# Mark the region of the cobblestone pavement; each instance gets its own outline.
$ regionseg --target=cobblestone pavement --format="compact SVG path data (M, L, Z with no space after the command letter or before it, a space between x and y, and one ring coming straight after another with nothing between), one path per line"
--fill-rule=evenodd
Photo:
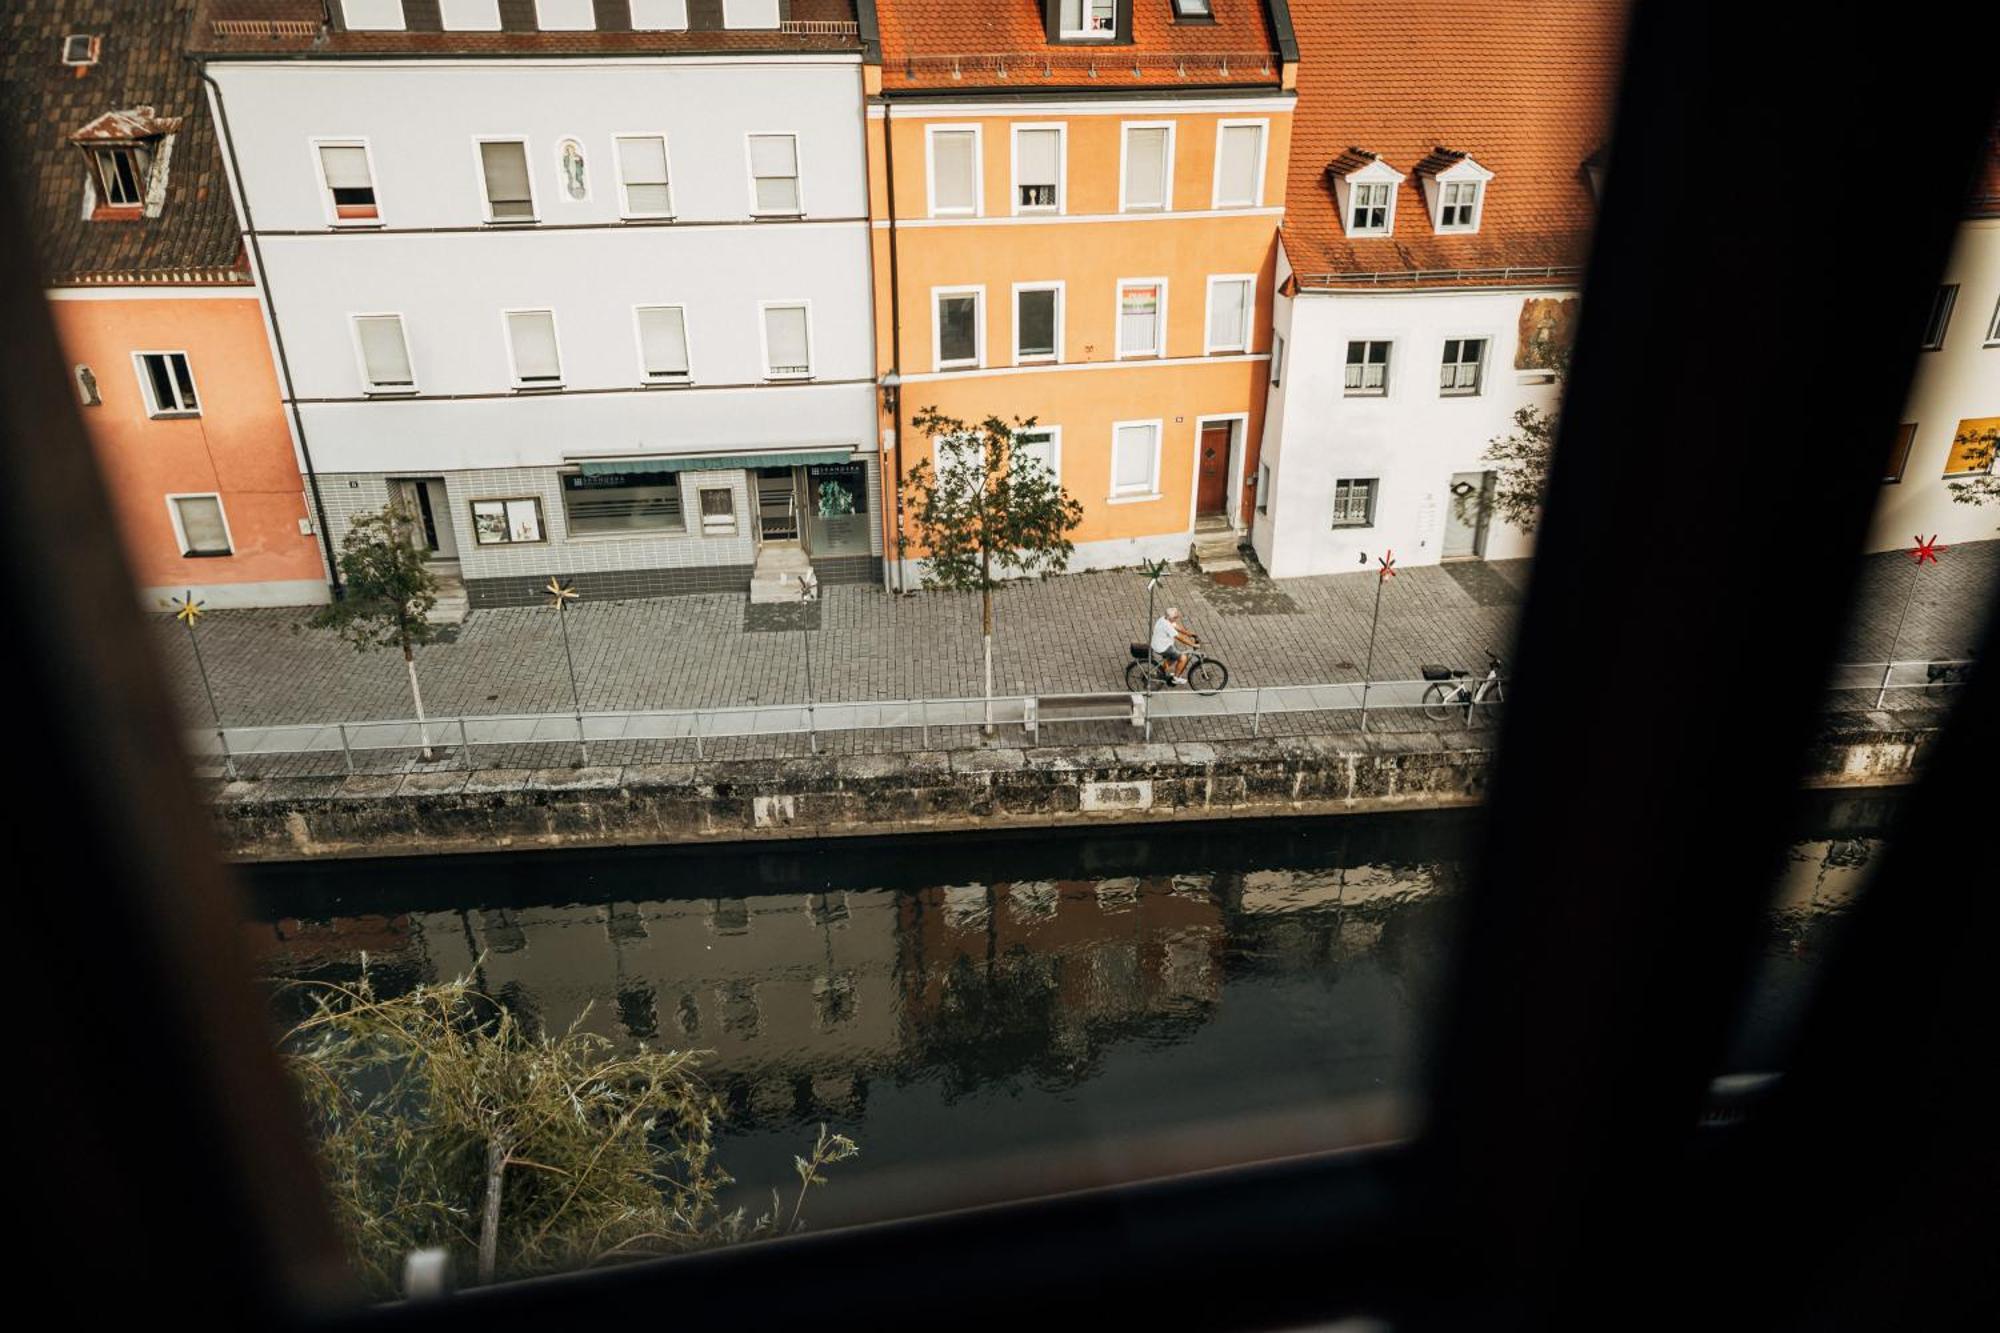
M809 636L754 618L740 593L574 605L567 615L583 704L588 711L704 708L803 701ZM1177 568L1161 588L1159 605L1179 604L1212 653L1230 665L1232 687L1358 680L1367 650L1375 577L1370 572L1272 582L1256 572L1240 587ZM226 725L404 719L412 713L402 662L394 652L357 653L326 632L297 629L304 610L213 612L200 621L201 650ZM933 593L896 597L873 586L824 587L810 644L812 689L819 700L966 698L981 690L977 596ZM1004 694L1119 690L1130 643L1146 632L1145 582L1132 571L1105 571L1012 586L996 592L995 691ZM1373 677L1413 679L1424 661L1476 669L1489 645L1506 656L1530 566L1525 560L1403 569L1384 589ZM570 711L572 702L556 614L540 607L477 610L449 640L419 649L417 665L428 713L439 716ZM2000 541L1959 545L1919 572L1896 654L1901 659L1964 657L2000 582ZM1843 655L1850 662L1887 658L1914 568L1906 554L1870 556ZM209 724L185 629L162 615L155 628L162 658L191 727ZM694 757L688 743L629 742L595 762L654 762ZM883 734L821 738L822 753L917 748L919 737ZM758 738L708 748L710 756L805 753L806 740ZM550 746L523 746L508 754L481 750L475 766L534 767L557 761ZM1111 725L1087 725L1044 739L1083 742L1132 738ZM1783 580L1729 584L1730 596L1783 598ZM1300 714L1280 729L1352 730L1353 721ZM1208 739L1217 725L1188 720L1155 739ZM1381 721L1390 730L1424 725L1419 715ZM969 730L944 744L979 743Z

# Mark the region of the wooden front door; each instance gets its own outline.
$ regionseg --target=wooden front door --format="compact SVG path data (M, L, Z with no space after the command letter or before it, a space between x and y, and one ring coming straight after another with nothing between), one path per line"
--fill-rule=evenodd
M1227 422L1205 425L1200 432L1197 499L1197 516L1224 515L1227 506L1228 470L1230 457L1231 425Z

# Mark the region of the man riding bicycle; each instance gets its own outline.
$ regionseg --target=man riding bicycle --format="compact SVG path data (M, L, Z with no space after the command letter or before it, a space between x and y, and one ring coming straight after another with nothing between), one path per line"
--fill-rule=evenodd
M1189 658L1182 650L1182 646L1193 647L1198 641L1196 636L1182 624L1181 611L1176 607L1169 607L1154 624L1149 645L1153 654L1161 660L1163 673L1175 684L1185 683L1185 675L1190 664Z

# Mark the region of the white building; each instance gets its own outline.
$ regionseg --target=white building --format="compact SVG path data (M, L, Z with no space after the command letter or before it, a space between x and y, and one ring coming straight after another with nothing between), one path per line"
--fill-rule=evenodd
M309 440L336 540L350 518L400 496L415 509L442 576L461 575L471 606L529 603L550 574L574 576L586 598L746 588L762 550L806 548L824 581L880 578L871 301L859 42L849 0L301 0L288 4L203 0L191 43L206 64L300 430Z

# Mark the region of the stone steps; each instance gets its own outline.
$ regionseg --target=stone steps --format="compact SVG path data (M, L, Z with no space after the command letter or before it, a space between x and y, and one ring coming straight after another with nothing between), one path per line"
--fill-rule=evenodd
M451 626L462 624L469 615L469 601L461 575L434 571L436 582L436 602L428 617L432 624Z
M801 579L812 571L810 559L799 545L787 543L766 543L759 551L752 577L749 600L753 604L798 603Z
M1247 568L1239 554L1239 536L1232 530L1225 527L1214 530L1197 530L1191 548L1191 560L1204 573L1240 570Z

